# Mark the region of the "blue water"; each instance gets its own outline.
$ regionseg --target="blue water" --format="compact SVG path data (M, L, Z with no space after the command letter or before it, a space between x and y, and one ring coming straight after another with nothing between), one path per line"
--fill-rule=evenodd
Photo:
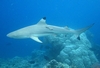
M97 43L95 44L100 44L99 42L100 38L100 4L100 0L0 0L0 57L5 58L17 56L26 56L31 54L31 50L32 51L35 49L39 49L39 48L41 44L34 41L30 39L26 39L20 40L13 39L6 37L6 34L17 29L30 25L35 24L43 17L46 16L47 18L47 23L50 24L60 26L67 26L76 29L84 27L93 23L95 23L95 25L90 29L89 29L93 35L93 42Z

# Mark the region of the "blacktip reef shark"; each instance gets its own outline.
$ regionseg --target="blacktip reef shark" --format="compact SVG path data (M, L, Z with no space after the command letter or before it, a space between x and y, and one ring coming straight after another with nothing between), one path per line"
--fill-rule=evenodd
M40 43L44 43L40 40L39 39L38 37L46 36L50 35L59 34L65 34L69 33L74 34L77 36L77 39L80 39L79 35L85 31L87 30L95 24L91 24L91 25L81 29L75 30L70 29L67 27L68 28L62 27L51 25L46 24L46 17L44 17L41 19L40 20L37 24L28 26L17 30L9 33L8 32L7 37L18 39L30 38Z

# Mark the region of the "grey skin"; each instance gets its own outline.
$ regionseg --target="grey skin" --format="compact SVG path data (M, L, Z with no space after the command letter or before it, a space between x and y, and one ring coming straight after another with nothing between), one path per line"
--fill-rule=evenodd
M67 33L75 34L76 35L78 39L80 39L79 35L85 31L87 30L95 24L93 24L91 25L81 29L75 30L69 29L68 27L64 28L66 27L62 27L51 25L46 24L46 17L43 17L37 24L28 26L14 31L7 34L7 37L18 39L30 38L40 43L44 43L42 41L37 38L39 37L51 35L58 34L69 34Z

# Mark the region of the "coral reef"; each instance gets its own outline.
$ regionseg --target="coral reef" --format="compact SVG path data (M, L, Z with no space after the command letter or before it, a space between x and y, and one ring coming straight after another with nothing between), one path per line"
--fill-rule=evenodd
M14 58L10 59L5 59L7 60L1 59L0 60L0 68L43 68L44 65L48 62L47 58L44 54L44 51L36 50L33 51L31 56L28 56L24 58L16 56Z
M30 60L30 61L35 63L32 64L32 68L35 68L33 67L38 68L42 68L48 61L46 55L45 57L45 52L40 50L34 50L32 53Z
M79 40L73 35L74 36L70 35L66 34L68 35L61 34L57 36L51 37L46 38L50 41L47 43L50 43L55 51L56 56L53 58L56 59L57 61L61 61L60 62L68 64L70 66L72 67L70 68L76 68L74 67L79 68L89 68L94 64L98 62L98 61L93 52L93 51L90 50L91 46L92 48L91 44L87 38L85 34L86 33L82 33L80 36L80 40ZM51 50L53 49L50 50L51 54L50 53L48 54L53 55L54 51ZM57 51L58 46L59 48L63 48L62 49L58 49ZM60 52L56 54L56 51Z
M16 56L16 57L13 58L8 60L3 61L0 65L0 68L30 68L31 66L28 62L28 61L22 58Z
M46 47L47 49L43 51L41 50L34 50L32 53L32 55L25 58L17 57L17 56L11 59L6 60L0 59L0 68L95 68L100 67L99 61L97 59L94 53L91 49L92 47L90 42L87 38L85 34L86 33L82 33L80 36L80 40L77 39L75 35L67 34L60 34L52 36L45 37L45 42L47 43L46 46L44 44L45 49Z
M44 68L68 68L70 67L66 64L62 64L61 62L57 62L57 61L53 59L54 60L52 60L43 67Z
M91 50L95 52L94 53L98 60L100 61L100 45L96 44L93 44Z

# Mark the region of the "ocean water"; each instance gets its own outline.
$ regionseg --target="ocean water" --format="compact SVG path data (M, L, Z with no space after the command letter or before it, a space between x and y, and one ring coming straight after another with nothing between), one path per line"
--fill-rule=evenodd
M36 24L42 17L46 17L47 19L47 24L55 25L65 27L63 26L67 26L71 28L76 29L82 28L89 25L93 23L95 23L95 25L93 27L89 29L90 32L88 36L90 37L88 38L92 38L92 43L94 43L100 45L100 0L0 0L0 58L11 58L15 56L19 56L23 57L31 54L31 52L35 49L39 49L41 45L41 44L36 42L31 39L19 39L21 40L9 38L6 36L7 34L8 33L15 30L29 25Z

